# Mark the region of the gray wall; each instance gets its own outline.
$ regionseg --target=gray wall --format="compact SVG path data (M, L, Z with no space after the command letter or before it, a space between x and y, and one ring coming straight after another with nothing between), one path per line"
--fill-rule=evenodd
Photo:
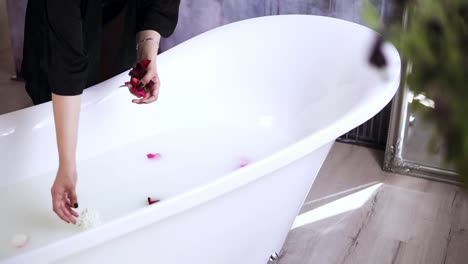
M254 17L263 16L269 13L267 9L269 0L182 0L181 3L179 15L179 20L175 33L168 39L166 39L161 42L161 51L164 51L184 41L204 32L219 26L232 22Z
M361 14L362 0L195 0L182 0L180 10L179 22L175 32L170 38L162 41L161 46L161 51L164 51L188 39L206 31L222 25L244 19L267 15L290 14L301 14L324 15L344 19L358 23L362 23ZM383 14L388 10L390 0L373 0Z
M289 14L302 14L325 15L340 18L359 23L362 23L360 12L362 0L181 0L179 22L175 32L169 39L164 39L161 44L161 51L164 51L180 43L206 31L225 24L249 18L268 15ZM17 71L18 71L22 60L23 38L25 8L28 0L6 0L9 23L10 38ZM373 0L379 7L383 14L389 9L389 2L392 0Z

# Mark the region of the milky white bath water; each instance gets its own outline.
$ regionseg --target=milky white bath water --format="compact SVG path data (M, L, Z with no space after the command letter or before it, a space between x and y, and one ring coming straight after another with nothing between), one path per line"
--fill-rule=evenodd
M163 200L214 180L244 165L248 159L253 163L290 143L290 139L276 130L264 128L211 127L213 128L190 128L157 134L154 137L125 146L78 163L78 186L77 190L79 205L78 213L89 207L97 211L103 224L114 219L149 205L147 201L148 197ZM78 227L61 221L52 211L50 189L55 177L56 170L48 174L34 177L0 189L0 207L1 213L0 224L0 259L63 239L83 231ZM29 236L28 244L19 249L11 245L11 238L19 233ZM162 157L155 159L147 159L147 153L159 153ZM37 158L41 158L39 152Z

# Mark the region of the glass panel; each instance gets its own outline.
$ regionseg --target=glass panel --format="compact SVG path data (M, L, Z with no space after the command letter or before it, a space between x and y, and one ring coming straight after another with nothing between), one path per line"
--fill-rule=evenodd
M434 103L430 98L426 98L424 94L413 94L411 91L408 100L408 107L407 124L405 133L406 135L404 140L403 157L407 160L419 164L443 169L454 170L454 167L444 161L444 148L443 141L440 137L434 136L434 129L433 124L426 120L421 113L415 110L416 107L426 107L430 114L432 109L434 109Z

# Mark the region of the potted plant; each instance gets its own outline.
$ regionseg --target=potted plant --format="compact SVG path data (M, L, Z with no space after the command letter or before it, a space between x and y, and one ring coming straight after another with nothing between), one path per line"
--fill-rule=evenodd
M434 138L441 138L444 142L444 157L447 162L454 165L463 183L468 183L468 0L395 0L393 9L386 24L381 22L374 6L368 0L364 5L364 18L370 27L381 33L381 37L377 39L369 59L370 63L378 67L384 67L386 62L380 49L385 39L393 43L399 51L403 60L407 62L411 69L407 76L407 84L415 94L421 94L434 101L433 108L420 106L416 110L435 127Z

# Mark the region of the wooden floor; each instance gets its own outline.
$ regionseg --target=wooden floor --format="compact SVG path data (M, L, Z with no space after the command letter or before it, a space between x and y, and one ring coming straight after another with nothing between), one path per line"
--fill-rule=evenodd
M468 264L468 196L460 187L416 178L388 173L381 170L383 152L362 147L340 143L335 143L317 178L280 254L280 264L300 264L363 263L382 264L388 263L423 264Z
M332 264L336 263L377 264L393 263L418 264L468 264L468 197L459 187L410 177L391 174L380 171L384 152L336 142L325 163L281 252L280 264ZM31 101L24 90L24 83L11 81L9 77L13 72L13 60L7 38L0 38L0 114L18 110L31 105ZM5 2L0 0L0 36L6 36Z

